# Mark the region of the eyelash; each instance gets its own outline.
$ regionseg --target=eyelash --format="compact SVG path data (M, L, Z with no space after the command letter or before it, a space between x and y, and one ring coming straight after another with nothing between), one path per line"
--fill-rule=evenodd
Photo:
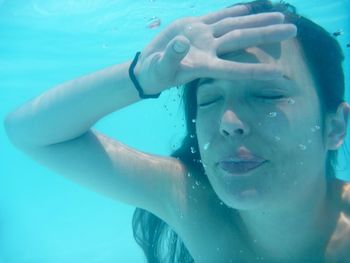
M278 95L280 96L257 96L254 98L258 98L264 100L278 100L287 98L287 97L283 95ZM221 99L222 98L219 98L215 100L207 103L200 104L199 107L205 107L209 106L217 101Z

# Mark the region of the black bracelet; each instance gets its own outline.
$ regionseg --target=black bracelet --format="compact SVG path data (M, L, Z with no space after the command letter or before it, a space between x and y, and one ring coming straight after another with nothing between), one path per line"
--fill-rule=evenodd
M137 63L139 56L141 53L142 52L137 52L134 59L131 64L129 68L129 76L135 87L138 91L139 93L139 97L143 99L152 98L157 98L159 97L161 93L153 95L145 95L139 83L134 74L134 69Z

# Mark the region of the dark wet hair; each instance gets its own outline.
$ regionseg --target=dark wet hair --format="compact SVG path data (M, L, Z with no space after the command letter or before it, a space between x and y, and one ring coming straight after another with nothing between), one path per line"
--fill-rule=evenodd
M344 100L344 92L345 88L344 75L342 64L344 57L343 53L337 41L324 29L317 24L306 18L298 14L295 7L283 1L273 4L269 1L265 0L260 0L247 3L239 3L245 4L249 7L252 13L259 13L276 11L284 14L286 23L292 23L296 25L298 29L297 39L302 49L302 53L315 81L317 88L317 92L321 105L322 117L323 121L322 125L324 130L325 124L324 120L327 113L335 113L338 107ZM134 237L136 241L143 250L149 263L173 263L178 262L185 263L194 262L194 261L181 239L167 224L155 215L145 210L137 208L134 213L132 222ZM196 118L196 90L198 79L193 82L186 84L183 90L183 102L187 128L188 133L183 140L181 146L170 155L181 160L193 176L205 174L198 148L198 143L196 135L195 123L191 121ZM335 170L337 163L337 157L338 151L328 151L326 162L326 167L327 179L334 179L336 174ZM202 176L200 180L207 180L206 176Z

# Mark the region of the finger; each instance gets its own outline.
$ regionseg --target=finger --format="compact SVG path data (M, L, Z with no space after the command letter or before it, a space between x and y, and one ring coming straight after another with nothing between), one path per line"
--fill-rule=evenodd
M189 50L190 44L189 40L186 37L182 36L178 36L168 43L163 54L156 65L157 67L156 71L162 73L164 77L165 76L172 76L176 71L181 61L187 54Z
M207 66L202 68L198 74L202 77L207 77L217 79L234 80L245 79L270 80L283 77L283 73L281 69L275 65L271 64L255 63L241 63L220 59L218 58L212 63Z
M260 27L266 26L274 24L279 24L283 23L285 18L283 14L278 12L273 12L271 13L264 13L245 16L237 17L231 17L223 19L217 22L210 26L212 30L214 37L219 37L227 33L237 29Z
M260 28L256 28L240 29L228 33L221 37L216 39L217 55L222 54L249 47L256 46L264 44L277 42L285 40L292 37L296 36L297 30L296 26L289 24L282 24L278 25L273 25Z
M210 24L215 23L221 20L222 19L229 17L233 17L245 15L248 15L250 10L246 5L237 5L235 6L223 9L219 11L202 16L201 19L205 24Z

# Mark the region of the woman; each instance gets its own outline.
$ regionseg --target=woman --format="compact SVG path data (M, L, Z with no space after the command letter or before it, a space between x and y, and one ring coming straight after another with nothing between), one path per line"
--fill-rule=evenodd
M335 177L333 165L345 137L350 107L344 100L344 78L341 65L343 57L338 44L320 27L308 20L295 14L291 6L283 3L274 5L267 1L257 1L238 5L200 17L189 17L177 20L160 33L135 59L59 85L10 113L4 122L8 136L17 147L42 164L77 182L118 200L137 207L133 220L134 234L150 262L253 262L263 260L267 262L345 262L350 259L349 248L350 227L349 220L349 186ZM188 132L182 146L168 158L137 151L92 129L93 124L107 114L145 98L157 98L162 91L173 86L185 84L184 101ZM326 49L333 51L319 54Z

